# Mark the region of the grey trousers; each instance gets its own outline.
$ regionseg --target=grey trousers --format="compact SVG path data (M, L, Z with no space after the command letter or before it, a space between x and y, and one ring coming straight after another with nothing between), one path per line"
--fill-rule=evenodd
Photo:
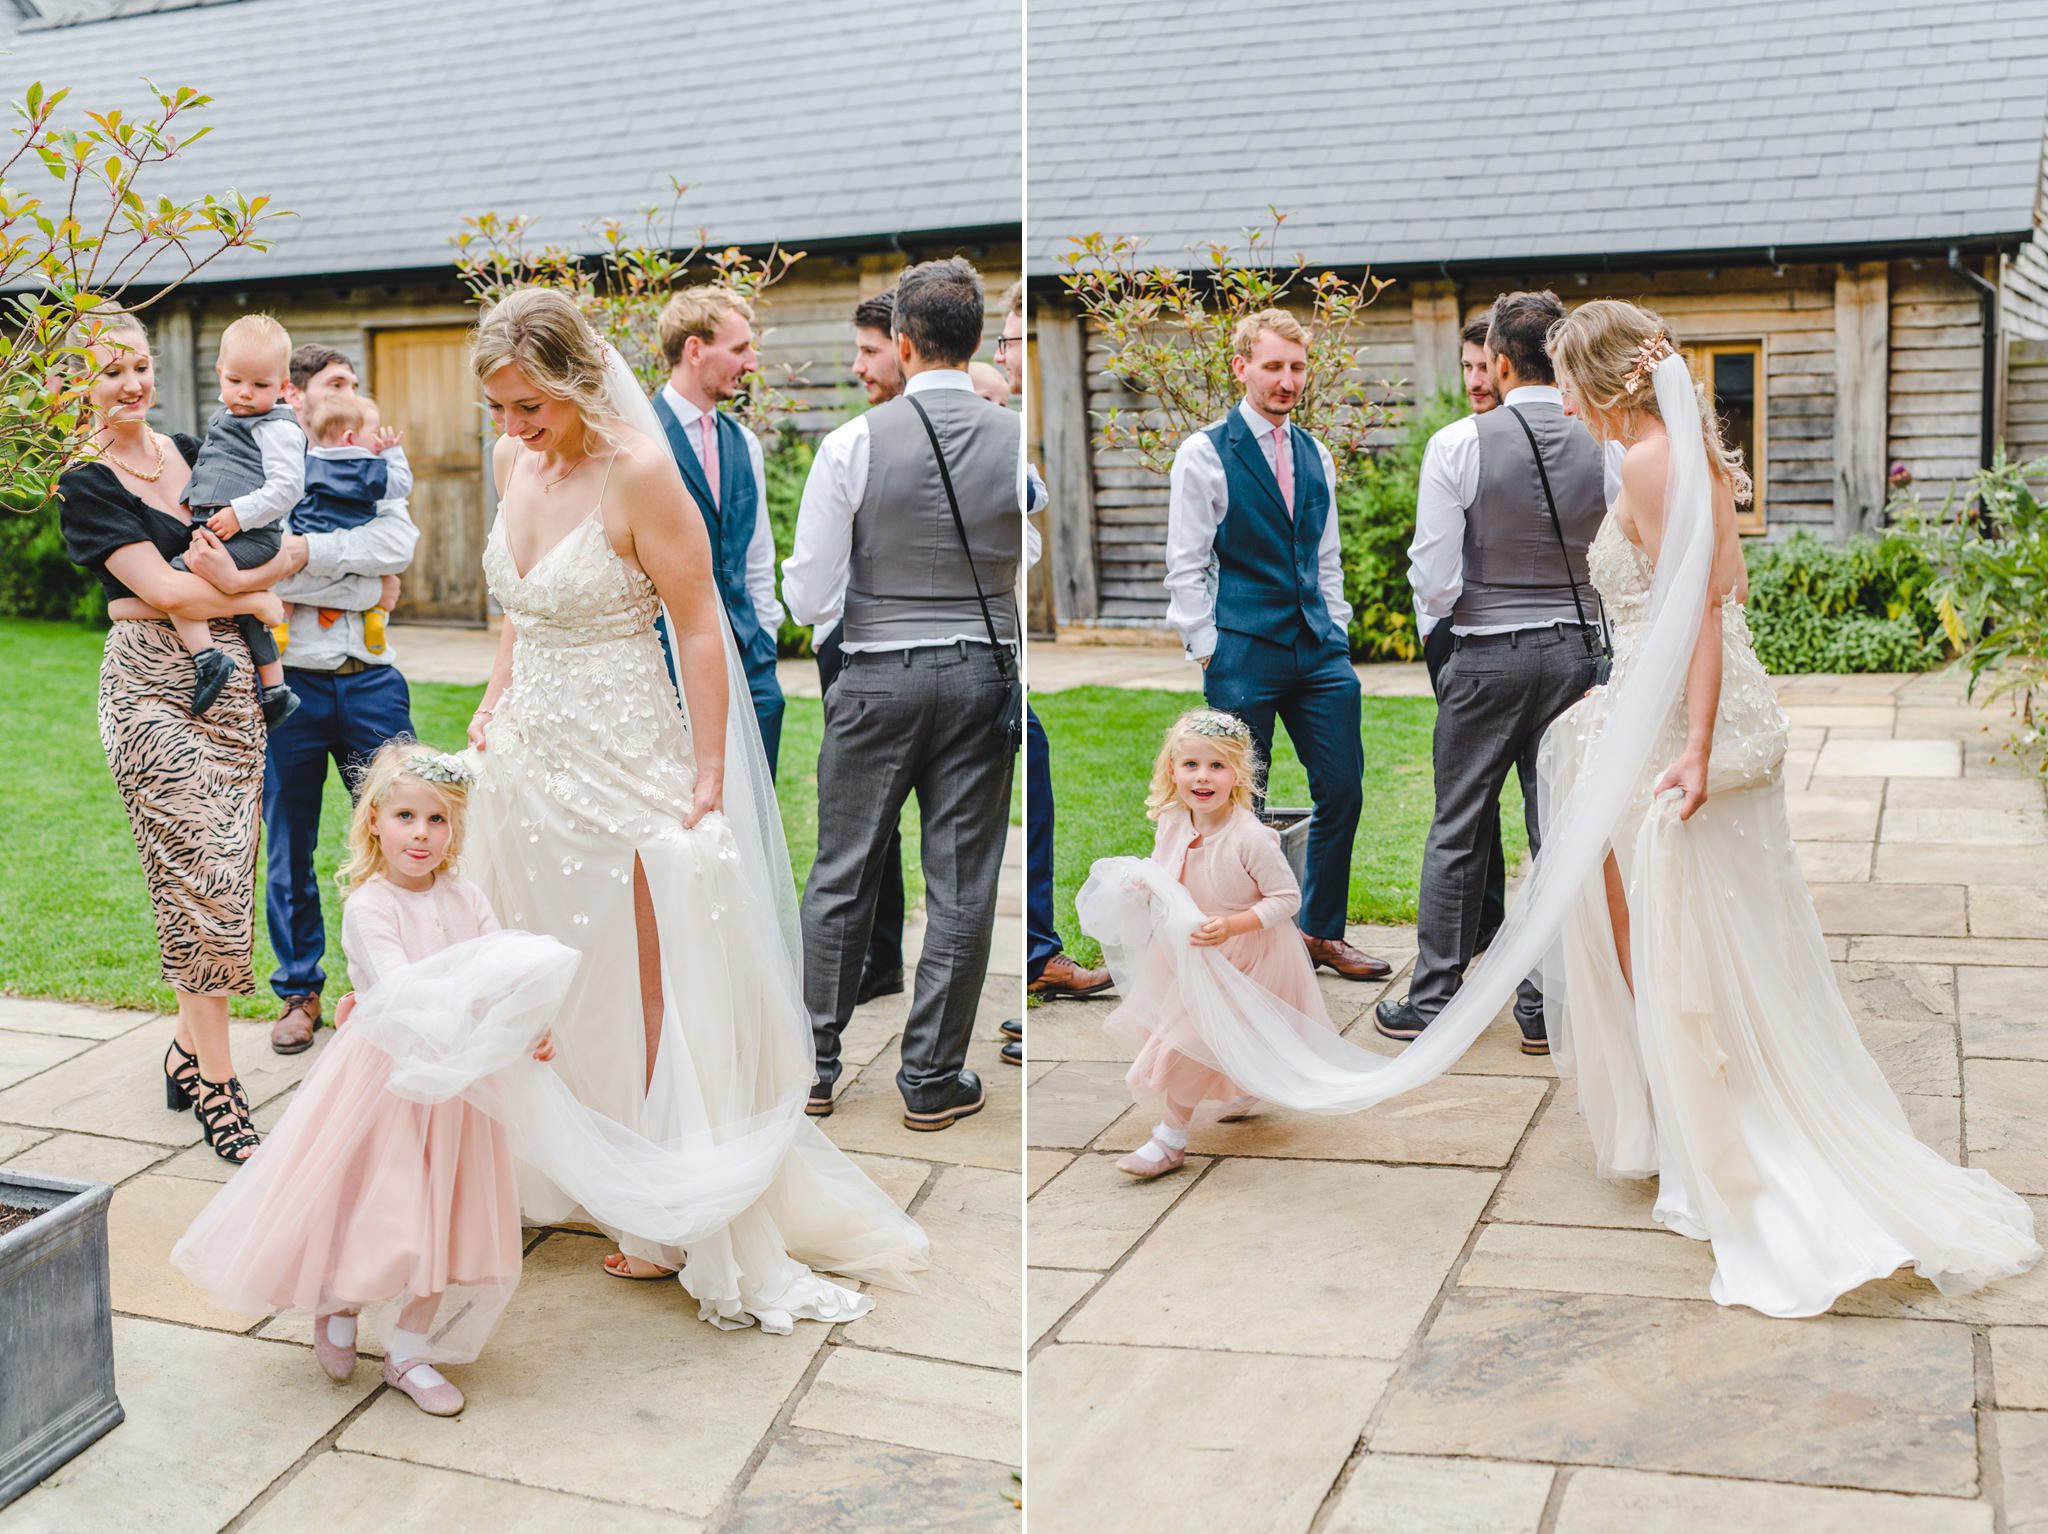
M1002 752L995 725L1009 694L988 645L961 642L942 647L850 654L824 701L825 730L818 768L818 847L802 898L805 1000L813 1028L819 1082L828 1090L840 1077L840 1036L852 1013L894 830L907 797L917 795L927 927L904 1034L898 1085L913 1112L942 1108L963 1066L989 960L1015 764L1014 754Z
M1498 820L1498 799L1510 768L1519 772L1531 854L1540 848L1535 757L1544 729L1592 686L1595 666L1577 624L1464 640L1445 660L1437 679L1438 710L1433 739L1435 810L1424 855L1419 896L1418 957L1408 999L1425 1020L1434 1018L1456 993L1476 951L1486 887L1490 832ZM1541 1034L1543 1000L1533 977L1519 987L1514 1011L1525 1034Z

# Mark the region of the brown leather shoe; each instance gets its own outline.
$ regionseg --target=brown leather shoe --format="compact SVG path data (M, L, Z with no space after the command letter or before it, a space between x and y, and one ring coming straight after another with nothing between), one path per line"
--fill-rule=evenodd
M1313 967L1328 967L1344 978L1357 981L1376 981L1388 979L1392 972L1391 964L1362 952L1341 938L1331 939L1304 936L1304 941Z
M1048 999L1088 997L1110 989L1115 982L1107 969L1095 970L1084 969L1063 952L1049 959L1037 978L1029 983L1029 993Z
M271 1046L276 1053L287 1055L303 1052L310 1047L320 1020L320 997L316 994L286 997L283 1011L274 1023L271 1033Z

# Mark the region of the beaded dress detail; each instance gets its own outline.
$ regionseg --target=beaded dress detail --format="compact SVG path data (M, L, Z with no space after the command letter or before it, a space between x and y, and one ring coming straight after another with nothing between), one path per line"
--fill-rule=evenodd
M1685 823L1651 788L1685 743L1686 710L1681 696L1610 843L1627 897L1631 975L1624 976L1599 873L1576 894L1543 971L1547 1023L1560 1075L1577 1078L1579 1101L1603 1176L1659 1179L1654 1216L1672 1230L1713 1243L1712 1298L1781 1317L1821 1314L1846 1292L1909 1263L1946 1293L1960 1293L2028 1269L2040 1256L2029 1206L1981 1170L1958 1168L1915 1138L1898 1099L1865 1047L1840 993L1788 822L1783 772L1789 726L1754 648L1741 604L1731 596L1721 603L1723 677L1708 765L1706 802ZM1649 608L1655 568L1609 514L1588 551L1588 570L1611 622L1615 684L1628 674ZM1562 802L1596 746L1618 688L1597 689L1554 722L1541 747L1543 814Z
M555 1032L556 1068L579 1101L660 1145L715 1146L758 1167L759 1197L715 1237L682 1250L606 1227L628 1255L672 1268L713 1325L787 1331L795 1319L848 1320L872 1309L874 1298L821 1277L812 1268L900 1286L927 1258L926 1236L802 1114L814 1067L801 1009L764 955L763 931L774 922L739 873L733 829L719 813L685 829L697 778L690 732L653 623L662 607L652 581L617 555L598 508L520 573L500 514L482 555L487 584L516 632L512 679L488 727L465 847L465 866L509 926L552 935L584 956ZM634 908L635 879L645 879L659 932L663 1017L651 1081L647 1073ZM531 1224L586 1218L573 1201L531 1169L522 1169L521 1206Z

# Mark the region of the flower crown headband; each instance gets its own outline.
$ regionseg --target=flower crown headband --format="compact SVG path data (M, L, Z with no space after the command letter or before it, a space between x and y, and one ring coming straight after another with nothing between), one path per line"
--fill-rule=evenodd
M1209 737L1229 739L1250 742L1250 733L1244 722L1236 716L1218 711L1204 710L1190 713L1182 722L1182 727L1189 732Z
M1632 368L1624 379L1624 390L1631 398L1638 392L1645 374L1651 371L1663 358L1674 354L1664 329L1660 328L1637 349Z
M459 756L423 748L408 755L400 767L402 772L430 783L468 788L474 785L477 776L473 768Z

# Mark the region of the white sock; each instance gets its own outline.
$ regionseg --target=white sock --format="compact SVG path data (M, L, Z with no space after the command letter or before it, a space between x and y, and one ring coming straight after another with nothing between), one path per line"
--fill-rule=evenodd
M1156 1125L1152 1131L1152 1138L1161 1144L1173 1150L1184 1150L1188 1143L1189 1136L1187 1127L1175 1128L1163 1122Z
M426 1334L393 1327L385 1337L387 1356L396 1363L402 1363L419 1357L429 1347Z
M335 1314L326 1318L326 1338L331 1345L344 1348L353 1348L356 1342L357 1330L356 1316L349 1314Z
M433 1365L426 1363L419 1363L405 1370L401 1377L412 1384L424 1388L445 1385L449 1383Z

